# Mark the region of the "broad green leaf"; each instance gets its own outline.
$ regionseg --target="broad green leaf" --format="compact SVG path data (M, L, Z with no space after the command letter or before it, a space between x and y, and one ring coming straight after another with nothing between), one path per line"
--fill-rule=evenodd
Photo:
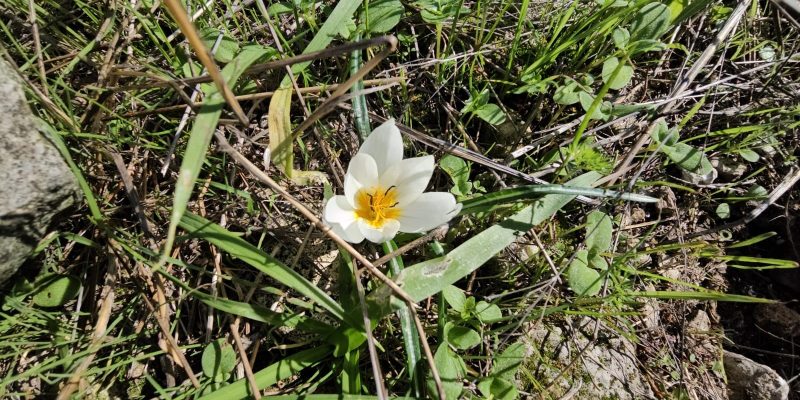
M475 309L476 314L479 320L484 324L488 324L499 321L502 317L502 313L500 308L496 305L483 301L481 301L476 304Z
M34 283L34 287L37 288L35 293L32 298L33 303L40 307L58 307L62 306L75 297L80 289L81 283L77 278L67 275L51 275L39 280L38 282Z
M647 39L642 39L631 42L628 46L627 50L630 56L634 56L639 54L648 52L653 51L661 51L667 48L667 45L659 40Z
M444 329L447 342L457 348L457 349L466 350L476 346L481 343L481 336L474 330L466 327L454 325L452 322L448 322Z
M452 285L448 285L443 288L442 293L445 299L448 304L452 308L460 313L465 310L466 298L464 292L460 289Z
M619 27L614 30L612 34L612 38L616 47L619 49L624 49L630 41L630 34L628 30L624 28Z
M459 2L458 0L421 0L414 3L421 8L421 16L425 22L433 24L440 24L450 18L454 18L458 14L463 15L469 12L468 8L462 6L463 2Z
M598 271L589 267L588 260L588 250L578 250L575 255L566 272L568 281L570 287L577 295L584 296L594 296L599 292L602 286L602 280Z
M315 347L290 355L275 363L259 371L254 373L254 380L260 390L274 385L278 382L296 375L305 368L311 367L330 355L332 348L324 345ZM214 392L201 397L200 400L219 400L244 399L253 397L251 395L248 380L245 378L226 386L222 387Z
M450 285L468 275L518 239L519 235L549 218L575 197L574 195L551 194L543 197L511 217L489 228L474 236L442 257L436 258L407 267L395 280L414 301L421 301L443 290L445 286ZM600 173L588 172L568 182L567 186L587 186L599 179ZM377 290L369 296L374 301L385 295L383 291Z
M577 103L580 101L579 97L579 93L584 93L583 89L579 87L579 83L571 79L567 79L564 85L558 87L554 94L553 99L556 103L564 105L569 105Z
M610 113L612 109L611 103L607 101L603 101L595 108L590 117L592 119L605 120L610 117ZM580 103L583 109L588 113L595 99L595 96L586 92L582 91L578 95Z
M441 344L438 348L434 356L434 362L441 378L445 395L447 399L459 399L463 388L462 380L466 374L466 367L462 359L457 355L445 344ZM432 378L428 378L427 384L430 395L434 398L438 398L436 387Z
M632 40L651 39L659 39L669 29L671 20L671 15L669 7L655 0L641 8L637 13L631 25L630 32Z
M462 113L467 113L474 112L485 105L489 102L489 89L484 89L480 91L471 91L470 98L465 101L465 106L459 111Z
M677 143L673 146L663 146L661 149L669 158L679 166L687 171L701 173L708 171L702 171L711 166L704 153L700 150L692 146L685 143ZM707 163L709 165L703 165ZM703 162L705 158L705 163Z
M750 149L743 149L738 151L739 155L744 159L747 161L752 162L757 162L760 158L759 154L754 151Z
M613 226L610 216L600 211L597 210L590 212L586 219L586 236L585 243L590 252L593 250L597 253L608 251L611 247L612 242Z
M676 144L679 137L678 133L677 128L670 129L664 119L665 118L658 118L653 124L650 129L649 133L651 137L654 141L658 143L662 143L666 146L672 146Z
M716 215L720 218L722 219L726 219L730 218L730 206L726 203L722 203L717 206L717 207L715 211Z
M239 43L232 37L223 33L219 30L214 28L207 28L202 30L200 34L206 48L210 51L212 50L220 34L222 35L219 44L213 54L214 58L221 63L228 63L233 60L236 55L239 51Z
M292 82L288 74L284 77L270 102L268 120L268 124L270 139L269 143L271 154L276 166L290 178L296 175L293 166L293 145L290 113L292 93ZM342 0L337 3L322 26L305 48L303 54L324 49L336 36L341 29L353 16L362 2L357 0ZM311 62L296 63L291 69L295 77L299 76Z
M194 214L188 213L181 219L181 226L189 232L192 237L197 237L208 241L233 256L240 259L273 279L306 296L327 310L340 321L344 319L345 313L341 306L324 291L290 268L257 247L251 244L235 234L222 227Z
M399 22L404 12L404 8L402 4L399 0L372 0L368 2L367 13L362 9L360 13L359 20L367 25L365 31L373 33L383 33L388 32L394 28Z
M206 98L199 110L192 129L182 161L176 185L167 237L162 253L164 257L170 256L178 226L193 192L195 182L201 170L209 144L218 124L223 109L226 103L222 95L213 83L201 85ZM254 63L263 59L271 53L268 49L249 46L222 70L222 76L231 88L244 71Z
M604 62L602 70L602 77L603 81L608 83L610 79L609 88L612 89L621 89L629 83L633 74L633 67L626 64L620 67L619 66L620 60L616 57L611 57ZM615 76L614 73L618 67L620 68Z
M459 157L448 154L441 159L439 163L441 168L450 176L454 184L450 191L457 196L463 196L469 194L472 189L472 185L469 179L470 171L470 167L468 163Z
M201 363L204 374L208 377L213 379L217 382L222 382L227 381L230 377L232 372L236 365L236 354L231 345L225 339L218 339L206 345L201 358Z
M524 360L525 352L525 344L522 342L515 342L507 347L500 355L496 355L493 359L493 366L491 371L491 375L502 378L513 383L516 379L516 374L520 365L521 365Z
M503 378L491 376L480 381L478 387L482 394L487 398L502 400L510 400L517 399L519 395L515 384Z
M495 104L489 103L477 109L475 113L479 118L492 125L499 125L505 122L506 118L505 113L501 110L499 106Z

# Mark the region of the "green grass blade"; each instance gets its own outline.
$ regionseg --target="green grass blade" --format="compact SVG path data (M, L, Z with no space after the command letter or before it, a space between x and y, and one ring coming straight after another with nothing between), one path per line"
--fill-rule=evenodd
M193 191L195 182L201 170L210 141L216 129L223 109L226 103L223 97L214 84L204 84L203 88L206 98L198 113L184 155L176 185L170 222L167 238L162 254L166 258L171 252L175 238L177 229ZM222 70L222 75L231 88L241 75L249 66L271 54L266 49L253 46L245 49Z
M353 112L356 129L363 142L371 131L368 115L368 112L365 95L362 93L353 97L352 102ZM350 68L350 72L351 76L357 73L361 66L362 49L351 51ZM358 80L351 89L351 93L358 93L364 89L363 80ZM353 38L356 42L361 39L361 35L357 35Z
M319 346L293 354L273 364L254 374L254 378L260 390L275 384L279 381L295 375L304 369L309 367L321 361L331 353L332 348L329 346ZM251 398L249 386L247 379L242 379L229 385L222 387L214 392L200 398L202 400L221 400L242 399ZM296 398L299 396L295 396L291 398Z
M88 206L94 223L105 220L93 192L81 170L74 161L67 146L58 132L47 123L42 120L38 120L41 131L45 133L47 137L56 147L70 168L83 194Z
M327 310L335 317L340 320L344 320L344 309L321 289L287 266L260 249L222 227L191 213L186 213L180 221L180 226L189 232L192 237L197 237L206 240L233 256L240 259L270 277L307 297Z
M639 297L662 299L679 300L708 300L732 302L755 303L773 303L773 300L766 299L742 295L728 294L719 292L683 291L637 291L631 293L632 296Z
M498 206L514 202L532 199L543 195L554 194L582 195L587 197L616 198L621 200L648 203L655 203L659 199L644 195L632 193L619 192L605 189L591 188L571 187L563 185L527 185L502 190L466 200L462 202L462 208L460 215L489 211Z
M422 389L424 382L419 373L422 369L418 368L421 358L421 348L417 328L414 321L413 316L404 303L397 311L401 326L401 330L406 353L406 365L408 373L412 380L414 393L417 398L422 396ZM393 276L399 275L404 267L402 258L398 256L390 260L388 264ZM395 242L390 240L390 241L383 243L383 249L386 254L396 251L398 248Z
M326 324L297 314L281 313L275 312L270 310L265 307L213 296L193 288L188 285L179 279L167 273L161 269L157 269L158 272L178 286L182 287L189 295L198 299L208 306L220 311L230 314L269 324L276 327L283 327L296 328L306 332L322 334L323 335L331 332L333 328Z

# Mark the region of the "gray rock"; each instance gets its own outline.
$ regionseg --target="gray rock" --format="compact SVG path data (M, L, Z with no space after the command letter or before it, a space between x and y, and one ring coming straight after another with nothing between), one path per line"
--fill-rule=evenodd
M744 356L728 351L724 351L723 361L728 383L728 394L730 400L787 400L789 393L789 384L772 369L762 364L757 363Z
M75 202L78 191L73 175L55 147L39 131L29 108L17 75L10 65L0 58L0 251L0 282L7 280L29 256L39 240L44 236L53 217Z
M531 371L541 382L549 384L547 396L542 393L542 398L605 399L631 400L636 399L651 399L655 397L637 365L636 350L632 342L623 337L608 337L595 341L590 339L594 326L594 321L589 318L582 318L570 326L561 327L538 324L532 326L526 333L527 343L533 360L537 365L536 371Z

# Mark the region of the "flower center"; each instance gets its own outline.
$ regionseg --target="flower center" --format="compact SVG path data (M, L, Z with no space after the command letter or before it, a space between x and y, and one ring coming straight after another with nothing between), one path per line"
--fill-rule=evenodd
M392 186L387 189L380 187L375 187L368 189L362 189L358 191L355 197L355 213L357 217L364 220L374 227L378 228L383 226L387 219L398 219L401 210L397 207L398 203L396 200L396 187Z

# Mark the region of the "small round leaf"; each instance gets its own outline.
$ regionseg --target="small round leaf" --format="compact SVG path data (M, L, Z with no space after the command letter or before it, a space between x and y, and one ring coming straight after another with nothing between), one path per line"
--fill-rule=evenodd
M76 277L65 275L55 275L47 278L41 281L42 286L37 290L32 299L37 306L44 307L58 307L63 305L72 299L76 296L80 287L80 282Z

